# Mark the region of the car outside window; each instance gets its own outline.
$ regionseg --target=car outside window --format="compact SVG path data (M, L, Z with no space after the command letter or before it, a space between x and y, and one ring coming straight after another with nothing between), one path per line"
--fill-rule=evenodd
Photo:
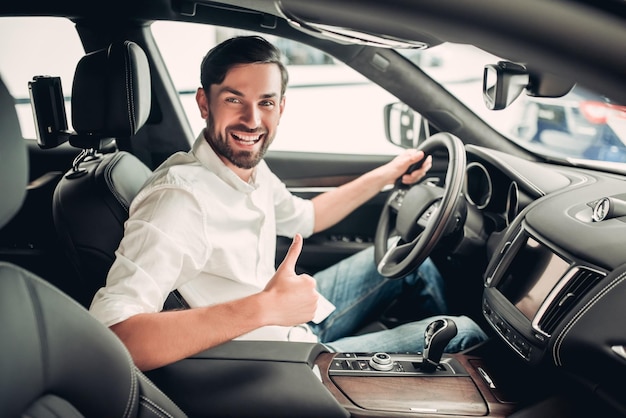
M73 23L69 19L50 17L2 17L0 21L0 74L9 91L16 101L16 108L24 138L36 139L36 132L30 102L28 83L36 75L60 76L63 91L66 101L66 108L68 116L68 124L71 124L71 112L69 99L71 92L74 71L77 63L85 53Z
M607 162L626 163L626 107L616 103L612 103L609 99L577 84L565 97L555 98L537 98L523 94L507 108L495 111L488 110L482 98L483 67L487 64L494 64L502 59L468 45L445 43L423 51L400 51L457 97L475 113L506 137L531 151L550 157L595 160Z
M396 155L400 149L385 140L383 110L386 104L398 101L393 96L349 67L334 60L320 51L293 41L260 34L281 49L291 78L286 93L286 106L271 150L374 155ZM159 22L152 23L152 31L183 105L194 133L199 133L205 124L196 106L195 93L200 84L200 63L205 54L218 43L233 36L251 33L218 27L180 22Z

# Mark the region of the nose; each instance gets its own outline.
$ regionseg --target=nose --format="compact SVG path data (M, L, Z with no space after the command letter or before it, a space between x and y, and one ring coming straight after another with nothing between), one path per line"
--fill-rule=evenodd
M253 129L258 128L261 124L261 113L257 106L253 105L248 105L244 107L241 117L242 121L248 128Z

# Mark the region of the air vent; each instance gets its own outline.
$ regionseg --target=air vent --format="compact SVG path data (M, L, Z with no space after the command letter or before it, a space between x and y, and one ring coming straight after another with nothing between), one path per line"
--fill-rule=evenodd
M578 268L571 276L570 278L558 292L547 309L538 322L538 328L550 336L557 326L570 310L598 281L605 276L601 273L584 268Z

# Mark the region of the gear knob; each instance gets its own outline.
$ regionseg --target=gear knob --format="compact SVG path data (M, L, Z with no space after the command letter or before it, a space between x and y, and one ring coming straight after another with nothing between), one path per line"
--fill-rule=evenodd
M424 372L433 372L439 364L444 350L448 343L457 335L457 328L455 323L450 319L439 319L430 323L426 329L424 336L424 345L423 360L421 368Z

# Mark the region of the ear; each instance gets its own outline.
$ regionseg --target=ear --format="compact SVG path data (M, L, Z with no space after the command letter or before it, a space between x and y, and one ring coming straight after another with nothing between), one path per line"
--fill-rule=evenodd
M279 113L281 117L285 108L286 102L286 96L283 95L280 101L279 106Z
M209 109L207 96L204 89L202 88L198 88L196 94L196 101L201 114L201 116L204 120L208 119L209 113Z

